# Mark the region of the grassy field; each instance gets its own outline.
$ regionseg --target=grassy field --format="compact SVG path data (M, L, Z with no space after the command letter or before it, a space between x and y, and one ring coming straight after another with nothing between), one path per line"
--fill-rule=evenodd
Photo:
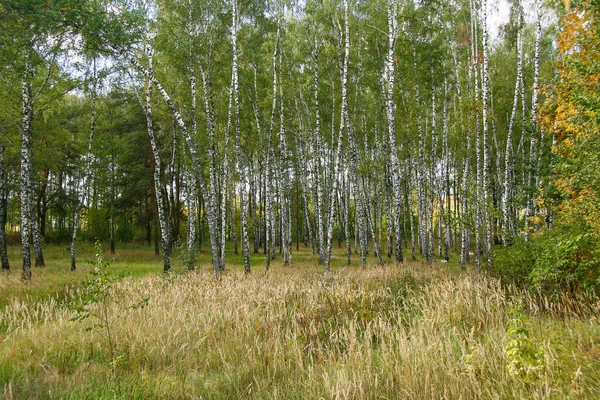
M562 398L600 398L600 304L597 299L564 298L551 301L534 297L472 271L462 272L453 264L413 264L360 267L343 267L344 253L336 254L333 272L326 276L306 248L294 254L294 265L285 268L278 257L269 273L264 273L264 256L255 256L252 275L241 273L241 257L230 256L232 264L219 281L214 279L206 253L200 256L197 272L186 272L182 256L174 253L174 274L161 275L161 263L150 248L120 245L107 271L130 273L125 278L100 287L103 294L84 308L94 315L79 321L75 305L90 298L90 290L99 286L79 284L90 277L91 266L81 260L78 272L69 272L69 254L63 246L46 248L47 268L35 268L32 284L19 282L18 249L10 248L15 273L0 275L0 399L128 399L133 398L198 399L299 399ZM81 252L82 260L94 258L91 244ZM144 307L129 307L147 299Z

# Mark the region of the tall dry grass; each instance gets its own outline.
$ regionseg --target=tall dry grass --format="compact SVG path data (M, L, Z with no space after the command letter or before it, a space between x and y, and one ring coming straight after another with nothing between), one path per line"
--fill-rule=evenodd
M15 300L0 313L0 398L159 398L356 399L437 398L460 399L495 398L600 398L600 325L597 319L598 303L588 299L583 303L565 299L541 311L544 300L502 287L498 281L475 274L451 275L438 268L415 266L341 270L326 277L319 273L282 268L266 274L227 272L219 282L209 273L145 277L117 282L112 289L110 321L117 357L111 362L104 329L84 330L94 321L72 322L74 313L54 298L38 302ZM529 381L508 373L506 354L508 320L516 303L526 310L524 323L530 333L530 340L542 349L543 368ZM122 310L127 305L146 297L150 300L144 309ZM80 294L74 289L64 296L75 298Z

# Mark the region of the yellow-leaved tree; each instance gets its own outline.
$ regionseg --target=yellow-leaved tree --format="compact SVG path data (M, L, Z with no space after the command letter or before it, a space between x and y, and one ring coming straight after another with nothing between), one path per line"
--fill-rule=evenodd
M559 60L557 66L558 75L554 86L546 93L548 97L540 109L539 124L546 134L553 138L552 152L553 156L552 176L555 189L553 198L554 228L540 233L542 246L541 256L533 275L534 281L542 282L555 281L570 288L599 287L600 256L599 247L600 241L600 6L594 3L584 3L564 16L564 27L558 38Z

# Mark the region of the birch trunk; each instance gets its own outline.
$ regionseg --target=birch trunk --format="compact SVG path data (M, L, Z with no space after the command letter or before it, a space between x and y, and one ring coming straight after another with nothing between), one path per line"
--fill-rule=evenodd
M475 101L476 106L475 111L475 127L476 167L475 211L475 265L478 270L480 267L480 259L482 247L481 238L482 212L481 190L482 182L481 144L481 125L479 119L479 102L480 98L479 91L479 66L478 37L477 8L474 0L471 0L471 17L472 31L475 32L472 47L473 62Z
M349 33L349 19L348 0L343 0L344 13L345 17L345 31L344 58L343 67L341 71L341 86L342 100L340 124L338 134L337 147L334 156L331 182L332 188L331 193L337 193L339 182L339 170L341 150L342 148L344 126L348 118L344 118L348 115L347 86L347 81L350 50ZM335 218L333 204L330 200L326 234L325 269L326 274L330 271L331 252L332 246L333 225ZM347 125L346 130L348 129Z
M213 268L216 276L219 277L220 273L220 266L218 240L218 219L217 215L218 209L216 195L216 187L211 186L210 193L207 187L198 156L196 145L192 138L182 117L172 100L160 82L154 77L153 73L144 68L133 56L130 60L131 64L149 79L159 91L169 107L185 139L195 172L197 181L200 183L200 187L204 203L205 204L211 243ZM209 149L209 158L214 161L214 124L210 117L207 117L209 140L211 145ZM211 164L211 169L214 169Z
M20 223L21 239L21 246L23 262L22 275L22 280L27 281L31 280L31 256L29 236L32 224L33 209L30 199L31 195L30 191L32 171L32 136L33 110L31 80L33 76L32 65L26 59L22 82L22 120L21 143L21 157L20 180L21 193L20 194L21 219Z
M280 169L279 167L280 179L279 181L280 189L281 237L281 244L283 255L284 266L290 265L291 260L291 220L290 189L289 184L290 180L289 175L288 153L284 120L283 87L282 77L283 73L282 56L282 52L280 48L279 55L279 70L280 122L279 138L280 152Z
M460 261L461 269L466 269L466 263L469 257L469 252L470 248L469 244L470 234L467 222L468 209L467 211L468 185L469 164L471 153L471 138L472 134L470 128L467 133L464 126L464 120L462 116L462 88L460 84L460 78L458 74L458 62L455 51L453 53L457 85L457 94L461 116L457 117L455 112L455 118L459 118L461 133L467 134L467 147L463 163L463 171L460 189L461 196L460 197L460 235L461 233ZM472 68L468 71L470 76ZM458 211L458 204L456 204L457 208Z
M221 178L221 203L220 207L221 213L221 223L220 225L221 229L220 240L221 238L220 249L220 269L224 271L226 254L225 255L226 245L227 209L228 184L229 166L229 145L231 134L232 117L233 97L233 69L232 71L232 83L229 88L228 114L227 125L225 133L225 141L223 153L223 164Z
M484 236L487 261L488 265L492 264L491 241L491 235L488 208L489 210L489 179L490 161L488 140L488 82L489 78L488 67L488 48L487 17L487 0L483 0L482 9L483 9L482 24L483 60L482 92L483 104L482 109L483 131L483 202Z
M273 80L273 96L269 130L267 142L266 155L265 180L265 198L266 220L266 269L269 270L271 257L274 258L275 250L275 230L273 214L273 194L271 188L271 170L272 152L271 145L274 127L277 102L277 57L279 50L280 30L280 26L278 21L275 47L272 58Z
M317 239L316 241L319 254L319 262L321 265L324 261L323 224L322 206L323 192L321 179L322 175L322 161L321 124L319 101L319 80L318 57L317 44L315 39L315 50L313 54L314 72L314 88L315 110L315 129L313 137L313 154L315 158L314 184L315 188L314 210L315 216L315 222Z
M259 216L260 223L254 226L255 236L258 234L259 238L258 242L262 243L264 238L264 245L263 249L266 255L267 250L266 235L266 217L263 221L263 217L267 213L263 211L263 200L265 197L265 187L263 176L264 171L259 160L258 170L257 170L259 194ZM254 98L253 107L257 132L259 138L262 144L261 147L264 157L264 134L261 129L258 105L257 72L257 68L255 64L253 67L254 77ZM258 253L258 245L255 243L255 253ZM266 209L266 202L265 207Z
M244 260L244 269L246 273L250 273L250 254L248 232L248 211L246 184L246 177L244 164L242 156L239 114L240 110L239 101L238 72L238 61L237 38L239 14L237 0L233 0L232 26L231 31L232 36L233 56L232 75L233 95L234 99L235 141L237 169L240 177L240 212L242 243L242 248Z
M513 179L512 175L513 171L512 142L512 135L517 111L517 107L522 70L522 42L521 31L519 31L517 39L517 74L513 99L513 105L508 129L505 156L505 163L504 186L503 199L502 203L505 234L503 240L504 247L508 246L510 242L510 238L513 234L512 228L513 224L511 217L512 217L510 209L511 195L513 191L512 185Z
M196 258L196 231L197 209L197 188L196 181L191 170L186 167L184 172L184 176L186 181L186 190L187 188L186 200L188 213L187 224L187 266L188 270L194 270ZM196 115L197 109L196 82L195 69L191 66L190 71L191 110L191 128L192 136L195 137L197 130L197 120ZM190 12L191 15L191 7Z
M446 186L440 192L444 191L444 196L440 195L440 204L443 211L441 217L443 220L443 228L444 234L443 239L443 243L444 252L443 256L445 261L449 261L449 251L451 236L450 213L450 185L449 170L450 154L448 140L448 123L447 100L447 94L448 86L445 80L444 85L443 114L442 161L442 178L439 186ZM444 206L444 199L446 203ZM440 223L440 230L442 226ZM440 256L442 256L441 251L440 252Z
M32 82L34 71L29 59L27 59L24 70L23 77L22 100L22 136L21 159L21 207L22 219L21 226L28 224L26 231L27 236L26 245L22 245L23 261L23 280L29 280L31 276L30 268L31 264L31 260L29 244L29 233L31 233L33 243L36 267L41 267L45 266L41 244L41 240L36 213L34 207L34 187L32 142L33 142L34 97L32 93ZM21 237L23 241L24 235L22 231ZM23 213L27 214L24 219ZM25 252L29 253L26 258Z
M168 272L171 268L170 256L172 239L171 236L171 227L169 219L165 212L165 204L164 193L166 193L166 188L161 181L161 161L158 149L158 144L154 130L153 121L152 96L152 82L147 78L144 110L146 117L147 130L154 162L153 177L153 181L155 189L156 202L161 235L161 244L163 252L163 272ZM152 63L153 49L148 46L147 51L150 75L154 72ZM192 91L196 90L193 87Z
M534 63L534 75L531 117L534 126L537 126L537 110L539 83L539 63L540 51L541 29L541 0L537 0L537 7L536 21L537 19ZM537 140L536 136L532 133L530 144L529 173L528 176L527 185L531 188L537 181L536 161L538 161L537 146L536 147ZM534 208L532 195L528 194L527 199L525 214L526 221L525 240L529 242L530 236L530 231L532 226L533 208ZM525 102L523 98L523 103Z
M434 207L436 194L437 178L436 174L437 158L437 134L436 129L437 125L436 108L436 97L435 88L432 88L432 118L431 135L432 139L431 146L431 151L429 177L429 192L430 196L429 203L427 224L428 238L428 252L426 255L427 260L430 264L433 260L434 250L434 241L433 237L434 231Z
M385 195L385 206L386 224L387 246L387 257L391 258L393 251L394 224L392 212L393 195L392 191L393 189L393 185L392 180L390 176L391 165L387 164L386 173L384 177L385 181L384 185Z
M403 262L402 238L400 224L401 193L399 165L396 144L395 121L395 109L394 94L395 72L394 56L398 25L397 19L398 7L397 0L389 0L388 7L388 53L385 62L385 83L387 84L386 99L386 109L388 128L388 134L390 150L392 179L394 214L394 230L396 241L396 260L399 264Z
M5 146L0 143L0 257L3 271L10 271L10 266L7 253L6 238L5 230L6 224L7 207L6 190L5 186L6 182L6 171L4 165L4 154Z
M255 165L253 160L251 158L249 173L250 173L249 180L250 185L249 202L250 211L252 216L253 238L253 251L256 255L259 251L260 241L260 235L259 216L257 213L256 197L257 181L256 183L257 176L255 172ZM260 183L257 184L260 186Z

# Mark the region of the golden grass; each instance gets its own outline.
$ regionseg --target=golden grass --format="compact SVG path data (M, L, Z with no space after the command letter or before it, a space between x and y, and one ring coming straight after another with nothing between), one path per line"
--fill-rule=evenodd
M587 301L586 306L565 299L552 311L540 312L540 300L511 289L502 288L498 281L473 273L449 274L440 266L409 265L340 270L326 277L309 269L276 267L269 273L255 272L249 276L230 270L217 282L209 271L178 275L129 278L115 284L112 290L117 303L110 305L110 323L118 357L111 364L107 341L102 329L83 330L94 321L72 322L73 312L53 298L34 302L16 298L0 313L0 398L158 398L355 399L438 398L459 399L496 398L600 398L600 325L597 319L598 303ZM505 355L507 339L506 322L517 297L527 312L525 320L532 341L542 347L545 367L531 382L509 375ZM144 309L122 310L125 306L148 296L149 302ZM75 288L64 295L70 299L79 295Z

